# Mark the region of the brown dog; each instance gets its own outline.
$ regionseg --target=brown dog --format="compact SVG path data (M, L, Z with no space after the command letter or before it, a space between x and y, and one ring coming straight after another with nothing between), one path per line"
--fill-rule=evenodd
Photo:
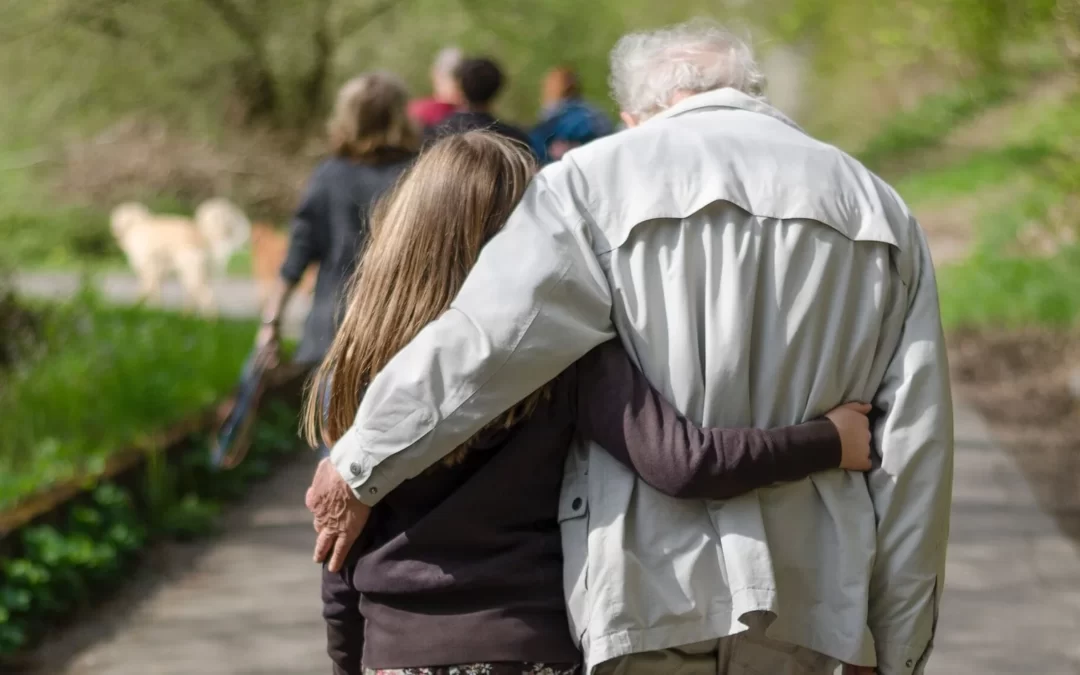
M281 267L286 257L289 242L287 234L266 223L254 223L251 230L251 246L252 272L259 289L260 304L264 304L274 283L278 279ZM297 287L298 292L309 295L313 292L317 274L317 266L312 265L306 270Z

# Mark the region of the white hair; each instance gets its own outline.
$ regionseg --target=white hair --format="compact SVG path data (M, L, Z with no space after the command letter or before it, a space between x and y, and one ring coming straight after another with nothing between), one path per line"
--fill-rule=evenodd
M628 34L620 39L612 50L610 84L613 96L621 110L638 119L647 118L670 106L677 93L694 94L722 88L731 87L758 98L764 98L765 77L749 45L733 33L710 21L700 19L662 29Z
M432 68L432 72L444 75L451 75L464 58L464 54L460 48L452 46L443 49L439 51L434 60Z

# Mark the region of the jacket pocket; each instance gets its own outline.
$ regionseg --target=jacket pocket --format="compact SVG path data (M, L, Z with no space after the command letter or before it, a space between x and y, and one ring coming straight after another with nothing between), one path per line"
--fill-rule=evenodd
M563 552L563 576L564 594L568 610L569 621L573 639L579 645L588 624L588 554L589 508L585 482L568 481L564 486L560 500L558 516Z

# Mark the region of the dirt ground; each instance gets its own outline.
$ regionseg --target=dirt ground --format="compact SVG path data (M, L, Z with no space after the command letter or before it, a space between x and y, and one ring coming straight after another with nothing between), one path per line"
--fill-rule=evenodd
M956 393L976 406L990 423L996 437L1015 457L1044 507L1056 517L1064 530L1075 540L1080 540L1080 392L1076 380L1080 374L1080 334L1066 331L1056 332L1043 329L1006 330L998 328L954 333L949 339L952 377ZM963 444L965 439L957 437L957 444Z

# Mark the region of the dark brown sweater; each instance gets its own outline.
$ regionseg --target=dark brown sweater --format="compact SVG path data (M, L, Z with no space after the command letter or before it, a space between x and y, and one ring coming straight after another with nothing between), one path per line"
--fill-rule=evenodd
M727 499L776 482L802 479L814 472L840 466L841 440L831 421L819 420L780 429L703 429L687 420L653 388L616 340L594 349L556 379L550 396L531 417L511 429L484 433L462 463L452 467L440 466L402 484L374 508L369 524L341 574L323 573L323 596L330 654L337 673L360 674L362 658L366 668L404 668L486 662L575 663L581 658L568 626L563 596L561 544L557 513L565 457L575 432L594 440L653 487L673 497Z

